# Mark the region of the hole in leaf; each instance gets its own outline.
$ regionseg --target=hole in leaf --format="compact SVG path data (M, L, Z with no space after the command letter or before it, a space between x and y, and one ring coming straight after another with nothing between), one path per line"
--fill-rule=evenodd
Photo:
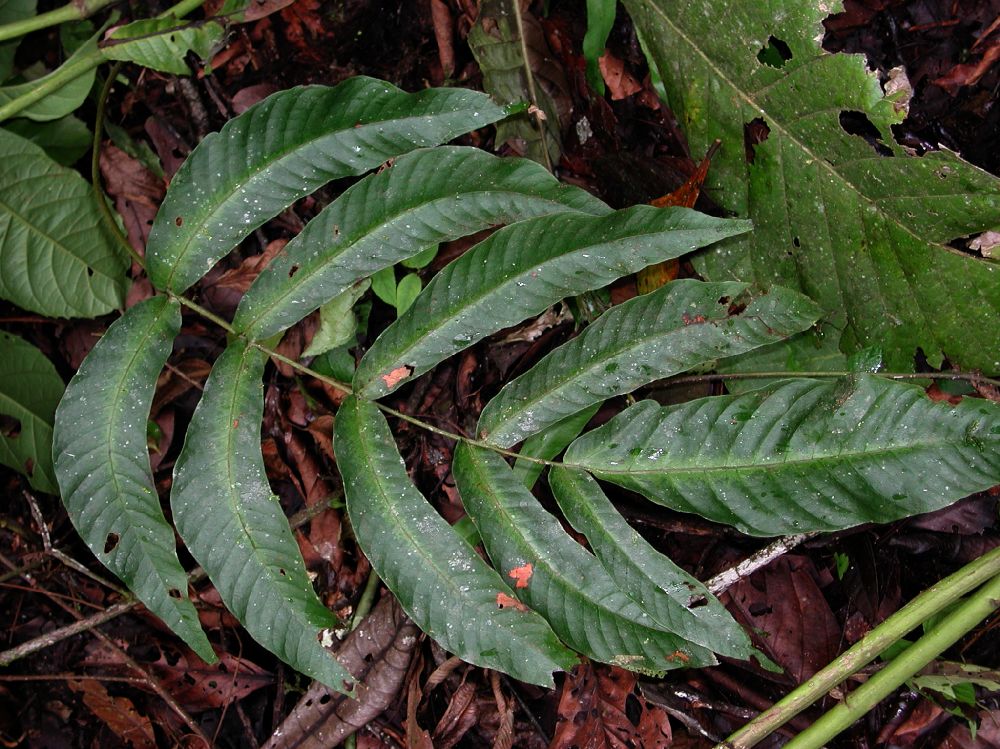
M769 37L767 45L761 48L757 55L758 62L780 70L786 62L792 58L792 52L788 44L782 40L772 35Z
M116 533L109 533L106 538L104 549L104 553L107 554L114 550L118 544L120 540L120 536Z
M171 588L168 592L168 594L171 598L178 599L182 598L181 592L175 588Z
M283 568L279 568L279 574L283 576L286 576L287 573L286 572Z
M692 609L699 608L707 605L708 601L705 596L694 596L688 601L687 608Z
M320 698L319 703L322 705L328 704L331 700L332 699L331 695L327 694L325 694Z
M729 296L723 296L718 299L717 303L720 305L727 305L729 304L731 300Z
M291 278L298 272L300 266L298 264L294 264L290 269L288 273L288 277Z
M758 117L751 121L744 124L744 136L745 158L747 163L753 164L755 160L755 146L767 140L770 130L763 118Z
M773 612L773 608L771 606L761 603L753 603L749 608L749 613L755 617L769 614Z
M643 711L641 702L634 693L629 693L626 698L625 703L625 713L627 718L633 726L638 727Z
M727 314L731 316L735 316L740 314L746 309L747 305L744 301L737 300L732 303L727 310Z
M183 223L183 219L181 216L177 216L174 222L177 227L181 227Z
M12 416L4 414L0 414L0 435L7 438L16 438L21 434L22 425L20 420Z
M851 110L842 110L839 116L840 125L846 133L863 138L879 156L893 157L892 150L883 142L882 135L878 129L863 112Z
M794 246L797 248L801 247L801 245L800 240L798 236L794 236L792 241Z
M94 276L94 272L93 268L89 267L86 268L88 277L92 277Z
M354 684L350 681L345 680L341 682L345 692L352 692L354 689Z

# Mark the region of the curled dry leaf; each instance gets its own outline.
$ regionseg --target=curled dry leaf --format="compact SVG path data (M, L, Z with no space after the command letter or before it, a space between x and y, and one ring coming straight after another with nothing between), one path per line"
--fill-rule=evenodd
M369 723L395 702L411 660L413 649L418 639L419 631L390 596L384 596L356 630L349 634L337 652L338 659L358 681L355 700L333 692L316 681L261 749L282 749L293 746L299 749L321 749L337 745L348 736Z

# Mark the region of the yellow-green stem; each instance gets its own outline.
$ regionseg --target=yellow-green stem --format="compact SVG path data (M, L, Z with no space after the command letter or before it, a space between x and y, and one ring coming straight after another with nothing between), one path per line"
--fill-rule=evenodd
M1000 547L980 557L927 589L869 633L860 641L830 664L731 736L715 749L749 749L764 739L797 714L869 663L892 644L967 593L1000 574ZM855 706L858 690L848 698L847 703ZM889 688L890 692L910 676L912 671Z

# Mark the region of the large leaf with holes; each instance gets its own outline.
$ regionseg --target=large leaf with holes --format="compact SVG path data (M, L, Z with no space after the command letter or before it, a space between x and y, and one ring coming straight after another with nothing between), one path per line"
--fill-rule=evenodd
M746 660L754 653L749 638L722 605L703 584L651 547L621 516L593 478L584 472L561 467L553 467L550 472L550 486L562 512L573 527L584 534L604 569L620 588L661 626L717 653Z
M70 383L55 415L53 450L56 474L67 513L85 542L100 561L123 580L142 602L189 644L202 659L213 663L215 655L199 624L197 613L187 596L187 580L177 556L173 530L166 521L153 482L147 447L146 427L156 382L182 321L178 305L164 297L156 297L135 305L113 324L89 354Z
M266 338L291 325L359 280L435 245L491 227L552 213L578 211L599 215L611 211L604 203L578 188L559 184L544 168L523 159L501 159L477 149L454 147L420 150L398 158L391 167L357 182L322 212L261 273L242 300L234 321L235 327L256 339Z
M775 342L809 327L819 317L818 307L803 295L778 287L765 294L749 292L746 283L707 283L684 279L664 286L652 293L636 297L608 311L579 336L554 350L526 373L508 384L485 408L478 424L479 437L506 448L586 407L688 369Z
M27 310L54 317L92 317L109 312L121 305L124 299L127 261L115 247L104 227L90 187L77 173L56 164L41 148L14 134L0 129L0 296Z
M571 669L576 657L561 645L545 622L533 611L514 604L513 591L430 506L411 482L384 417L372 403L352 397L341 405L336 420L335 448L338 465L344 478L348 511L355 536L376 570L413 620L444 647L470 663L503 671L525 682L552 686L552 671Z
M151 231L147 248L148 273L155 286L180 292L188 288L249 233L293 203L333 179L362 174L390 158L422 146L432 146L502 118L507 113L482 93L459 89L429 89L410 95L385 82L365 77L353 77L334 87L308 86L276 93L225 124L220 132L209 135L196 148L175 175Z
M262 377L265 363L264 355L249 343L234 340L216 362L191 421L183 447L174 467L171 507L175 524L188 549L208 574L229 610L234 613L254 639L298 670L342 693L353 678L322 645L324 631L340 626L336 617L320 603L313 589L300 552L278 500L270 490L263 463L260 434L263 411Z
M544 510L500 456L492 452L463 443L456 450L453 468L464 506L478 528L490 558L500 571L516 580L515 592L523 603L542 614L563 641L591 658L644 672L660 672L685 665L694 667L715 664L713 653L665 629L615 584L596 558L565 533L556 518Z
M866 374L835 381L787 380L738 396L704 398L665 408L649 400L635 404L603 426L580 437L567 451L565 462L640 493L658 503L736 527L752 536L841 529L866 522L883 523L940 508L962 497L1000 483L1000 407L988 401L967 399L955 406L930 401L921 388Z
M564 297L595 289L647 266L750 229L747 222L713 218L682 208L657 209L647 206L638 206L602 216L563 213L523 221L499 230L437 274L405 314L383 332L359 364L355 385L367 397L379 397L488 335L537 314Z
M52 432L56 408L63 393L65 385L55 368L42 352L25 340L0 330L0 462L28 476L31 486L39 491L58 493L52 460Z
M201 21L186 21L172 16L139 20L116 28L110 32L101 44L102 53L109 59L126 61L164 72L179 75L191 75L191 69L185 58L188 52L193 52L199 59L206 60L214 46L220 42L224 32L223 24L213 20Z
M720 204L754 221L755 233L717 245L702 257L697 267L711 280L734 279L792 286L815 298L844 333L839 345L847 353L873 345L881 346L889 369L911 368L918 347L935 366L946 356L954 365L1000 371L1000 274L992 263L951 250L951 241L1000 225L1000 181L944 151L913 158L892 141L891 126L903 120L905 107L896 95L887 98L863 57L824 53L819 45L829 4L775 0L753 3L730 0L682 3L667 0L624 0L667 87L671 109L677 114L695 153L702 153L719 137L724 146L713 160L706 187Z

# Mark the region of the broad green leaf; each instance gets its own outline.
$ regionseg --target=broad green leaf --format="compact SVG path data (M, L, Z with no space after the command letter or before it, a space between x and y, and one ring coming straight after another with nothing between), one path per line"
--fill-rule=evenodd
M81 74L70 79L56 90L18 112L16 116L40 122L59 119L72 113L83 103L93 86L97 64L87 66L85 58L91 58L97 54L97 41L95 36L82 46L61 64L63 68L69 67L82 70ZM0 105L5 105L25 94L31 93L35 88L57 74L56 70L46 75L23 83L0 87Z
M165 519L153 482L147 448L146 427L157 378L169 354L181 324L180 306L164 297L155 297L131 307L96 344L68 386L56 412L53 448L55 469L65 507L77 531L97 558L128 585L140 600L186 642L205 661L217 660L187 594L187 578L177 556L174 532Z
M371 285L368 279L363 280L320 307L320 317L319 326L312 340L301 356L316 356L349 343L354 343L357 331L357 318L352 308Z
M52 460L52 432L56 408L66 386L53 365L42 352L29 343L7 332L0 331L0 462L28 476L31 486L37 490L54 494L58 493Z
M396 289L397 287L394 268L391 265L378 271L371 276L371 285L373 293L384 302L394 307L396 306Z
M56 162L65 166L70 166L80 159L92 146L93 136L87 125L73 114L60 119L39 124L26 119L13 119L5 122L3 128L38 145Z
M191 286L248 234L300 198L336 178L362 174L393 157L422 146L432 146L502 118L507 113L483 94L468 90L428 89L411 95L385 82L359 75L334 87L310 86L278 92L226 123L220 132L207 136L196 148L175 175L151 231L147 249L148 272L155 286L180 292Z
M520 680L551 687L553 670L569 670L575 663L575 656L560 644L546 623L534 612L514 606L513 591L436 512L412 484L385 419L373 404L351 396L339 407L334 444L338 465L344 480L348 511L355 536L376 570L416 624L446 649L473 664L502 671Z
M36 0L0 0L0 25L3 25L35 16L36 8ZM0 44L0 82L7 80L13 71L14 59L17 48L21 40L13 39Z
M398 314L403 314L412 304L421 291L422 285L420 277L414 273L408 273L399 281L396 291L396 306Z
M519 451L519 455L547 460L553 459L569 445L583 430L600 407L599 403L587 407L576 413L570 415L538 432L525 440ZM512 470L527 489L531 490L544 468L544 464L518 457Z
M100 45L105 57L134 63L163 72L179 75L191 75L191 70L185 59L187 52L193 52L200 60L206 60L214 46L220 42L224 33L224 26L216 21L188 21L170 16L139 20L113 29Z
M713 247L696 265L711 281L732 279L790 286L808 294L830 315L829 322L845 332L839 346L846 354L873 344L883 348L889 370L912 369L918 347L936 367L946 355L952 364L970 369L1000 370L1000 277L992 263L954 251L949 242L1000 225L1000 180L943 151L914 158L893 142L891 128L905 117L905 106L885 94L862 56L825 53L820 46L830 5L779 0L757 3L728 0L682 3L665 0L624 0L667 87L671 110L676 113L695 153L703 153L717 137L724 145L714 159L705 188L720 205L754 221L755 232ZM840 118L868 121L881 137L872 144L845 129ZM745 134L753 144L749 161L744 146Z
M1000 407L983 400L967 399L955 406L930 401L920 387L860 374L840 381L786 380L744 395L709 397L666 408L647 400L626 409L609 423L580 437L567 451L565 463L638 492L663 505L737 527L745 533L762 536L841 529L868 522L882 523L940 508L975 491L985 490L1000 481Z
M453 471L465 508L479 529L485 547L494 564L503 574L516 580L515 592L520 600L543 615L564 642L593 659L648 673L680 667L715 665L712 653L662 628L615 584L595 557L565 534L557 519L545 511L497 454L462 443L456 448Z
M537 19L517 6L518 0L480 0L476 24L469 31L468 44L482 73L484 89L500 102L510 104L534 100L541 111L540 115L522 112L497 125L496 144L512 143L516 152L542 164L557 163L561 153L559 112L541 80L545 78L555 87L568 87L563 71L554 62L542 29Z
M259 276L244 297L233 321L236 328L259 340L288 327L365 276L373 276L373 287L379 280L380 269L395 284L391 265L422 253L428 246L465 236L490 227L557 212L576 211L599 214L611 211L604 203L578 188L562 185L538 165L523 159L501 159L477 149L443 146L434 150L422 149L396 159L392 167L370 175L351 187L314 219ZM395 305L395 296L376 286L376 294Z
M439 249L438 245L433 245L413 256L400 261L400 264L407 268L414 269L422 269L431 263L437 255Z
M506 448L586 407L703 364L774 342L809 327L819 317L818 307L805 296L776 286L767 293L753 293L742 283L706 283L686 278L666 285L649 294L641 295L611 309L577 337L554 350L530 370L507 385L484 409L477 428L481 438Z
M599 66L598 60L605 52L605 47L615 21L617 5L616 0L587 0L586 4L587 16L587 27L583 42L583 51L587 67L587 79L593 89L601 95L605 94L605 85Z
M638 206L602 216L559 214L521 221L498 231L446 267L434 277L409 310L382 333L359 364L354 386L367 397L379 397L492 333L539 313L564 297L602 287L617 278L749 229L748 223L714 218L686 209Z
M104 227L90 187L77 173L56 164L39 147L16 135L0 129L0 296L27 310L54 317L93 317L109 312L123 305L128 261L116 248Z
M322 631L340 626L336 617L320 603L311 585L301 554L276 496L272 494L263 465L260 436L263 411L262 377L265 363L264 355L249 343L233 341L215 363L190 424L183 448L175 463L171 502L174 522L188 549L209 575L227 608L237 617L255 640L299 671L342 693L354 679L321 644Z
M603 568L620 588L661 626L717 653L746 660L755 653L748 636L704 585L650 546L617 511L593 478L583 472L554 466L549 473L550 486L562 512L572 526L586 537Z

